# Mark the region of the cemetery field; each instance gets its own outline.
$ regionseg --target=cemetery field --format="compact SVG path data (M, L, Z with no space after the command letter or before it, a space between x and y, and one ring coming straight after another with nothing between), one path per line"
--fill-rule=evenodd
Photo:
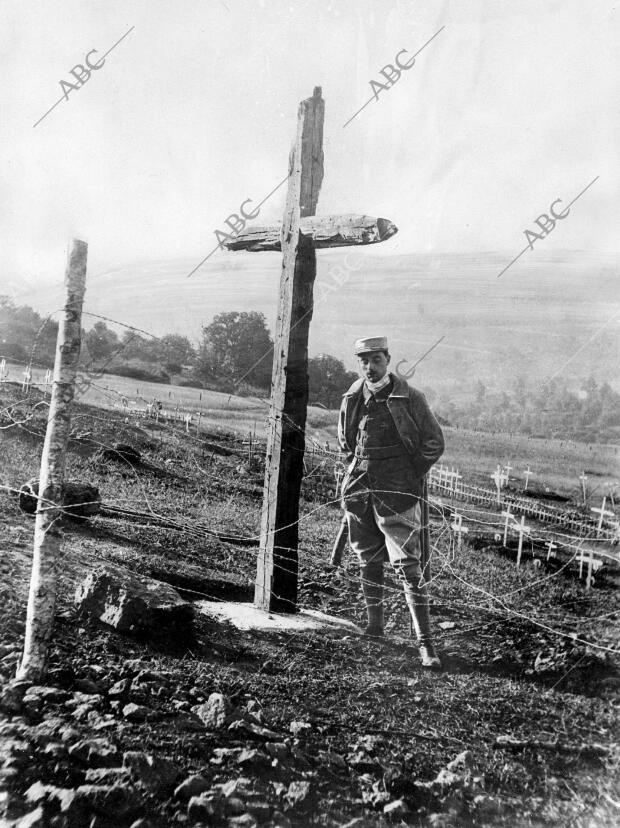
M529 466L533 474L529 481L532 487L547 487L581 503L581 484L578 477L585 471L588 477L587 495L598 506L603 495L620 489L620 448L616 445L577 442L572 440L534 438L516 434L480 432L454 427L444 427L447 448L441 461L448 466L458 468L467 481L482 486L493 487L490 476L498 465L512 465L511 484L518 488L524 485L524 472ZM165 410L192 414L192 428L196 427L199 413L202 429L231 431L240 435L255 435L257 439L264 440L268 400L254 397L242 397L209 390L146 382L105 373L89 385L79 398L84 402L104 408L123 409L123 399L127 402L126 413L143 409L153 399L160 399ZM307 435L321 445L328 441L332 449L336 449L337 411L330 411L317 406L309 406ZM20 381L24 366L9 363L10 379ZM45 369L32 368L33 381L43 387Z
M618 822L618 790L620 671L618 662L620 605L617 591L603 580L590 591L565 571L542 572L526 561L517 571L513 557L465 546L456 554L445 518L433 521L431 536L439 554L431 588L433 623L446 668L440 673L424 673L409 636L404 604L396 583L389 579L386 603L388 641L368 642L352 631L239 630L202 612L202 601L252 601L262 490L262 461L236 436L215 430L186 434L182 423L138 420L118 410L77 403L67 461L67 479L88 481L99 488L105 508L96 518L63 524L59 590L48 681L55 691L32 693L24 705L2 696L4 816L11 821L35 809L25 794L37 782L71 791L96 779L116 782L123 803L113 823L120 828L141 817L160 828L190 824L280 826L472 826L610 828ZM3 470L0 521L0 671L3 681L13 676L22 644L33 536L33 518L20 510L13 490L38 472L46 416L39 391L26 397L11 383L0 389L0 466ZM128 636L77 612L72 598L77 584L103 564L122 582L134 575L173 585L194 607L194 619L180 635ZM341 570L332 571L327 563L341 513L311 474L303 483L300 528L300 605L360 624L364 616L355 563L349 553ZM194 811L174 787L196 773L212 796L213 814ZM224 695L226 719L207 727L195 712L214 692ZM130 444L141 453L140 462L103 461L97 452L118 442ZM127 773L132 751L156 756L152 771ZM476 458L476 435L457 433L458 458ZM91 824L75 803L58 824ZM554 446L545 455L540 446L533 454L552 468ZM601 451L589 466L609 474ZM503 460L490 451L480 457L493 466ZM58 807L48 795L47 816ZM244 812L244 823L228 822Z

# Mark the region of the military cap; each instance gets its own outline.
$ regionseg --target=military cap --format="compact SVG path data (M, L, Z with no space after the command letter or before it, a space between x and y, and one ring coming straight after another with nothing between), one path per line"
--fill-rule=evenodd
M355 355L358 355L374 351L388 350L388 346L387 337L381 336L377 336L373 337L368 337L359 339L355 342L354 351Z

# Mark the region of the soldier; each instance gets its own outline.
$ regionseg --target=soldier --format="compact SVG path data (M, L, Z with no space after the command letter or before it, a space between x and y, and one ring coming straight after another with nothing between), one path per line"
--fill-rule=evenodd
M344 396L340 411L338 434L340 448L346 454L349 465L342 486L343 506L347 517L350 544L360 561L362 586L368 618L365 634L376 638L384 635L383 608L383 564L388 558L402 583L418 641L423 667L440 670L441 664L432 644L427 589L420 564L421 503L424 476L444 451L443 434L422 393L410 387L404 379L388 372L390 357L386 337L370 337L355 341L355 350L362 378L353 383Z

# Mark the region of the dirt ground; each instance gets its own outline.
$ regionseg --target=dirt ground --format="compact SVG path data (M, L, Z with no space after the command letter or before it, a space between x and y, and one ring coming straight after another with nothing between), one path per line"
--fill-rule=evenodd
M618 778L619 629L620 605L614 584L601 577L589 593L569 570L537 568L528 561L517 571L512 554L466 546L455 554L443 521L433 523L436 560L432 586L432 617L445 667L441 673L424 672L409 633L403 597L392 580L386 597L388 640L379 644L345 630L273 633L241 631L196 612L193 627L182 636L128 637L77 613L73 600L75 585L102 563L174 585L187 600L251 600L256 558L255 538L259 527L262 477L260 462L243 443L223 433L185 435L181 424L129 423L120 415L79 404L75 410L66 477L98 485L104 504L142 513L142 517L105 513L82 523L64 522L57 611L46 690L27 691L26 702L4 696L0 732L0 807L7 825L168 826L195 824L233 826L541 826L612 827L620 821ZM0 676L5 684L15 675L24 629L34 519L20 511L14 489L38 473L45 414L36 393L24 400L15 386L7 385L0 400L2 491L0 517ZM328 490L311 475L305 484L300 525L300 605L361 623L364 616L355 563L349 556L338 572L326 564L341 515ZM143 463L98 462L97 451L118 441L137 447ZM195 710L218 693L225 715L210 727L198 719ZM203 777L203 807L188 798L183 781L194 774ZM76 799L36 787L35 782L82 795Z

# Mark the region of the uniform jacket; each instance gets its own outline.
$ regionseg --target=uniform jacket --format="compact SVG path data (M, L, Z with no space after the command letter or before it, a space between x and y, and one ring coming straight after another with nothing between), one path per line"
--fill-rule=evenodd
M411 458L412 469L416 477L422 478L443 453L445 444L442 431L421 392L409 386L407 382L399 376L392 374L393 387L387 401L387 405L405 449ZM363 388L364 380L361 378L354 382L344 395L340 410L338 429L338 439L340 448L346 455L349 462L353 460L356 444L358 427L363 401Z

